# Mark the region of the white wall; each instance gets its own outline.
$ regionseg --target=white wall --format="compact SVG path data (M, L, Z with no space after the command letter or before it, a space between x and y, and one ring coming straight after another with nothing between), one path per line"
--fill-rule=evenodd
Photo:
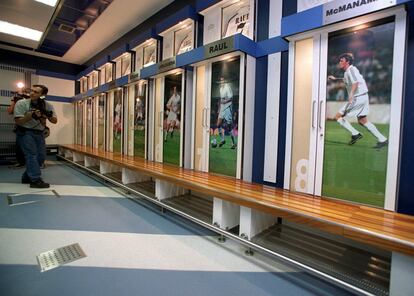
M57 144L70 144L74 143L74 123L75 121L74 108L73 104L60 102L48 101L54 106L58 120L57 124L48 123L47 125L51 131L50 135L46 140L46 145ZM47 86L49 90L48 95L53 96L70 97L74 96L75 81L39 75L32 75L32 84L41 84Z
M298 0L297 5L297 11L300 12L314 7L317 6L318 6L334 0Z
M32 84L40 84L44 85L48 87L49 91L48 95L55 96L67 97L71 97L74 96L75 82L75 81L57 78L37 75L32 75Z
M268 56L268 67L267 90L266 113L265 147L264 170L264 181L275 183L276 182L278 150L279 113L280 90L281 60L281 53L275 53ZM281 28L280 23L282 16L282 0L270 1L269 18L269 38L270 38L280 35Z
M74 144L74 105L69 103L55 102L50 102L55 109L57 116L58 120L58 124L53 124L49 122L47 125L50 129L50 136L46 140L46 145L57 144Z

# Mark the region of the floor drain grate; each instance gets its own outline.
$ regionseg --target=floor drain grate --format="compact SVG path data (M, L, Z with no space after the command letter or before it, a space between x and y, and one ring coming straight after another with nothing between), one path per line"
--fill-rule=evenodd
M37 259L41 272L47 271L58 267L67 263L75 261L82 258L86 257L86 255L78 243L70 245L42 253L37 256Z

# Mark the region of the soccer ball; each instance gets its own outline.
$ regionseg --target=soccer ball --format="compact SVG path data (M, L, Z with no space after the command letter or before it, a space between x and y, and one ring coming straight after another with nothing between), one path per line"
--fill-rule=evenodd
M212 148L216 148L217 146L217 141L214 137L211 142L211 144Z

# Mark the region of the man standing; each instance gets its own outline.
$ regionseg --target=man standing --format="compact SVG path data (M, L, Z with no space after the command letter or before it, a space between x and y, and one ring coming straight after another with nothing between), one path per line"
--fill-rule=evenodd
M364 136L352 126L344 117L347 116L356 116L359 124L363 126L373 135L377 138L377 143L373 148L379 149L387 145L388 141L386 137L379 132L375 125L368 121L367 117L369 113L369 102L368 89L364 79L357 68L353 64L354 58L352 53L345 53L339 56L339 68L344 71L344 78L337 78L332 75L328 76L328 80L342 80L345 84L348 94L348 101L336 114L335 118L339 124L351 133L351 139L348 144L353 145Z
M45 145L45 139L43 134L45 127L43 123L46 119L56 125L57 119L53 106L44 100L44 96L48 93L48 88L43 85L34 85L30 93L30 98L21 100L16 103L14 110L15 121L17 126L17 142L21 147L25 156L26 162L26 171L24 172L21 180L23 184L30 184L30 188L50 188L49 184L44 182L41 178L41 172L40 167L45 158L45 154L46 150Z

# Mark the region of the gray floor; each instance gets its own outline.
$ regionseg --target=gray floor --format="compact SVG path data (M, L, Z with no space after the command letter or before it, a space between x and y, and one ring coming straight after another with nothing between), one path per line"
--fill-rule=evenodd
M0 165L0 295L193 295L349 295L348 293L283 264L257 254L250 258L243 254L244 248L236 243L228 240L223 244L218 243L215 234L169 213L163 215L155 208L144 206L125 198L113 190L61 162L48 161L48 166L43 172L45 180L53 184L52 189L59 193L59 198L50 191L33 190L19 182L23 170L13 170ZM39 253L79 242L87 257L41 273L36 258ZM7 194L26 193L12 198L13 205L8 205Z

